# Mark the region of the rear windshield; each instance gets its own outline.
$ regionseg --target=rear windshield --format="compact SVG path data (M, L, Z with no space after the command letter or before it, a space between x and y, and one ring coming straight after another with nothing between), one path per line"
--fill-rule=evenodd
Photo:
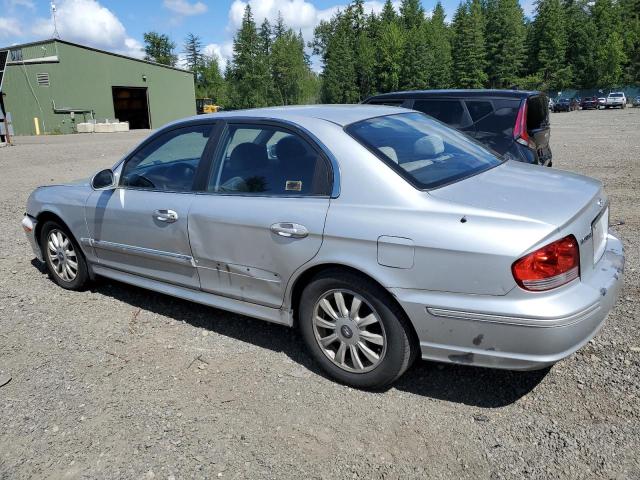
M608 95L611 97L621 97L624 95L621 93L612 93Z
M471 140L467 136L420 113L411 112L378 117L369 119L346 126L346 132L384 161L417 188L426 189L435 188L474 175L500 164L502 160L479 144Z

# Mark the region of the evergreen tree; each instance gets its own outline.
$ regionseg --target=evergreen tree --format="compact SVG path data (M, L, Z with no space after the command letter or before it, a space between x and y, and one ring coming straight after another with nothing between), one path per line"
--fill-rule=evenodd
M564 5L567 36L567 51L566 55L568 62L572 65L573 81L576 88L588 89L598 87L598 78L596 65L597 35L597 30L590 12L588 0L566 0Z
M627 61L624 67L624 81L628 84L636 84L640 83L640 0L620 0L620 4L623 22L623 32L625 55Z
M541 83L540 88L547 90L561 90L571 85L571 66L566 62L567 39L564 10L559 0L537 0L536 7L536 16L532 26L531 39L529 51L537 53L534 58L532 70L536 73Z
M489 85L493 88L503 88L516 85L521 75L525 58L525 47L526 35L524 21L524 13L517 0L488 0L486 10L487 14L486 31L487 57L487 70Z
M211 98L216 104L225 106L228 104L227 91L227 86L220 69L218 56L214 55L208 56L203 54L201 64L198 69L196 89L196 97L201 98Z
M194 72L196 72L198 68L201 63L202 58L202 43L200 37L192 33L188 33L185 42L184 46L185 62L188 69Z
M321 93L322 101L326 103L356 103L359 99L359 92L357 86L357 78L353 48L351 24L349 17L342 13L338 13L332 21L334 27L333 31L325 43L324 58L324 70L322 76L322 88Z
M433 11L431 18L426 26L427 30L427 46L429 66L428 82L430 88L434 88L439 89L451 87L452 65L451 46L447 24L445 22L445 13L442 4L438 1Z
M400 7L400 16L399 20L405 31L403 54L401 65L400 87L403 89L421 89L426 88L427 84L428 67L429 63L426 33L427 33L424 12L419 0L402 0Z
M176 45L166 34L160 34L154 31L143 33L144 44L145 60L171 66L175 66L177 62L177 56L174 52Z
M453 40L452 45L453 51L454 81L459 88L483 88L487 82L487 76L485 72L486 60L484 37L484 18L480 0L467 0L467 2L459 5L453 20Z
M378 61L376 67L376 79L377 89L381 92L386 92L398 90L400 88L401 70L404 42L402 31L397 21L391 21L382 25L380 29L380 36L378 42Z
M226 77L230 84L230 101L232 106L236 108L246 108L266 106L269 102L271 78L262 40L257 30L250 5L247 5L243 17L242 24L235 37L233 47L233 58Z
M380 16L380 20L382 24L386 25L393 22L397 21L397 14L392 4L391 0L385 0L382 11Z
M623 66L626 61L622 32L622 20L620 12L619 5L611 0L595 0L592 10L593 19L597 29L597 39L595 57L595 64L597 72L597 81L600 86L610 88L618 85L622 78Z
M304 51L304 45L296 34L291 30L287 30L274 40L271 55L271 63L274 89L276 93L276 103L283 105L298 104L303 102L305 91L305 80L310 76L310 70L308 65L305 60Z

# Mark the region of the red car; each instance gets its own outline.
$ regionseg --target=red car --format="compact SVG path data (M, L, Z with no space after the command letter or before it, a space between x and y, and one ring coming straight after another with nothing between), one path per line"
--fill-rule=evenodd
M584 97L580 103L580 105L583 110L590 109L598 109L599 105L598 98L596 97Z

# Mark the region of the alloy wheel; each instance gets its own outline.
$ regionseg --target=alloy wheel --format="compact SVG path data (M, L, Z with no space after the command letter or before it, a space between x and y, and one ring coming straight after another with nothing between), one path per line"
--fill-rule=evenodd
M325 355L338 367L349 372L358 373L366 373L377 367L383 359L386 352L387 342L386 334L380 316L370 304L361 296L349 290L338 289L327 292L317 301L313 311L313 330L316 341Z
M77 256L75 250L71 241L63 231L56 229L52 229L47 238L47 254L52 266L53 273L65 282L72 282L76 277L78 273L78 269Z

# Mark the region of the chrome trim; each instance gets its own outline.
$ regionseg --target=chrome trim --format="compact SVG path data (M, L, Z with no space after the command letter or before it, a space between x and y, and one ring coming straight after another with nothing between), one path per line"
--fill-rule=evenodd
M88 238L81 238L81 244L95 248L120 253L128 254L167 262L196 267L193 257L187 255L176 253L123 244Z
M520 317L505 315L498 315L483 313L452 310L439 308L427 307L427 312L432 315L443 318L449 318L461 320L478 321L483 322L542 328L546 328L564 326L568 326L577 323L590 314L600 309L600 304L597 302L574 314L568 316L551 318L527 317Z
M577 266L565 272L555 276L537 280L523 280L522 283L525 288L531 291L544 291L552 289L565 284L578 278L579 276L579 267Z

